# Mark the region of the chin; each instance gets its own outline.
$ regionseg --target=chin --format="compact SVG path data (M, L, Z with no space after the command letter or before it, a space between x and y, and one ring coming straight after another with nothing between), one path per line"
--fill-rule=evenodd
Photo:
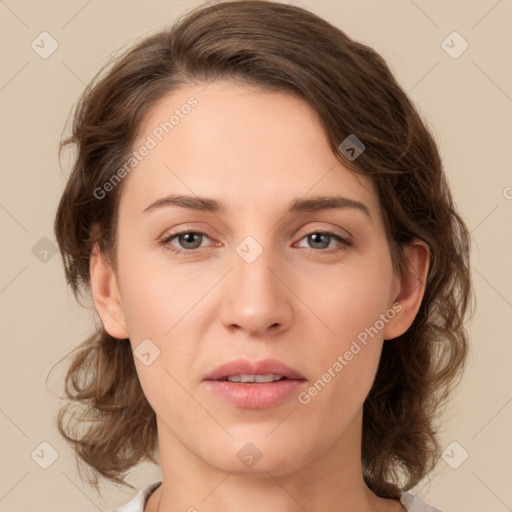
M275 476L288 474L297 471L307 462L308 454L303 442L285 444L281 439L270 441L263 433L260 437L256 436L248 437L243 440L232 439L227 443L220 443L214 451L212 445L208 446L204 457L198 454L204 461L219 471L241 475L258 477L263 476L268 477L268 472Z

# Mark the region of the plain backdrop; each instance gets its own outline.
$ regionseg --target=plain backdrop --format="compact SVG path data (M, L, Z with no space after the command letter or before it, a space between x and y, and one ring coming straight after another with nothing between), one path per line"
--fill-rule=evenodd
M59 365L46 387L45 380L50 367L84 339L93 327L92 313L76 304L71 291L66 288L62 262L56 250L52 226L56 208L71 166L64 159L60 167L56 150L68 115L83 89L111 53L171 22L201 1L113 0L34 1L8 0L0 2L1 37L0 106L1 183L0 198L1 251L0 295L2 342L1 356L0 441L1 458L0 510L4 512L86 511L107 510L130 499L134 491L105 484L101 498L79 478L71 450L59 435L54 422L64 367ZM510 434L512 415L512 274L510 268L512 249L512 152L511 148L512 78L510 55L512 48L512 1L349 0L294 0L342 29L351 37L376 49L385 58L398 80L427 119L439 145L455 201L473 236L472 267L477 302L475 315L468 326L472 346L467 371L444 416L441 438L446 453L434 472L412 491L446 512L504 512L512 509L512 451ZM159 467L145 463L132 471L130 481L137 489L160 477ZM52 44L59 47L48 56Z

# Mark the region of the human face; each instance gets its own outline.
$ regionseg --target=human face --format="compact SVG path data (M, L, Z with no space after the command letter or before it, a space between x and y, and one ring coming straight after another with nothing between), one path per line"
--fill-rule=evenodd
M360 420L363 402L373 384L383 341L393 331L392 306L401 288L394 272L376 191L370 179L346 169L335 157L317 117L302 100L284 93L265 92L228 82L217 82L207 86L188 87L169 94L148 112L134 147L140 147L173 112L193 96L198 104L151 149L126 179L119 206L116 279L122 311L121 323L125 326L136 355L140 344L149 355L134 359L144 393L156 413L161 437L165 436L166 446L176 446L221 471L285 473L296 470L340 443ZM261 406L235 404L214 392L205 377L218 366L238 358L256 361L268 358L277 359L300 373L304 377L282 401ZM203 211L171 205L150 208L153 203L172 194L212 199L219 203L218 211ZM292 202L339 195L351 201L345 207L287 211ZM262 458L252 467L239 456L245 450ZM378 331L363 344L361 334L372 328ZM178 232L205 234L177 237ZM320 378L325 385L311 391ZM237 384L246 387L261 384Z

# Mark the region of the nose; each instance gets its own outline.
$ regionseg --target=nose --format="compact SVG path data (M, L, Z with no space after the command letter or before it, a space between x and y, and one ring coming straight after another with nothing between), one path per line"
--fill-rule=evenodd
M224 326L231 331L242 330L250 337L264 337L273 336L289 328L293 320L293 299L292 284L288 282L290 278L271 250L265 247L259 256L253 261L246 259L235 252L233 256L233 268L225 280L223 288L221 292L223 297L220 317Z

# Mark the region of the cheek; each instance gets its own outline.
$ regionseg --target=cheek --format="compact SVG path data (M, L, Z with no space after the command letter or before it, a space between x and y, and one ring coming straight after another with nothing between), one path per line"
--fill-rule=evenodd
M377 370L383 341L383 329L386 324L382 316L389 322L393 315L387 315L393 275L390 260L380 257L376 251L377 256L360 260L350 266L340 265L338 272L333 272L329 280L320 280L309 278L302 289L303 297L309 297L304 302L315 305L313 310L321 320L315 319L311 326L316 326L317 338L314 351L311 355L317 369L315 389L311 390L311 407L331 407L343 403L343 408L337 408L332 411L333 422L343 422L343 418L349 417L360 407L371 387ZM316 292L307 294L306 285L310 286L315 282L321 285L310 289Z
M354 339L362 332L374 325L381 315L391 306L390 301L393 274L390 261L377 256L372 258L362 258L349 264L340 264L338 268L334 267L328 274L311 275L300 281L301 285L298 294L310 308L312 313L318 318L313 320L318 326L323 338L332 341L333 347L341 348Z
M158 339L162 338L163 334L172 327L172 318L173 304L169 302L170 297L162 289L162 283L149 278L143 281L140 271L135 271L134 276L129 283L125 283L125 287L123 293L123 308L127 329L133 344L145 338Z
M216 276L206 279L197 272L185 272L179 265L169 266L163 257L156 261L143 252L135 250L125 251L118 261L118 272L125 322L134 354L137 371L143 389L151 405L165 402L184 399L183 390L178 383L185 383L189 377L187 371L197 354L198 346L200 319L203 304L200 299L218 278ZM153 362L146 367L142 362L144 358L137 359L138 353L152 353L149 357Z
M120 249L124 245L126 249L118 259L118 271L123 310L127 329L133 341L146 338L167 339L166 333L172 332L173 326L179 322L199 299L206 286L199 273L185 272L181 265L170 265L162 255L157 258L152 257L149 250L137 249L137 244L127 238L119 241ZM153 254L160 253L165 249L155 249Z

